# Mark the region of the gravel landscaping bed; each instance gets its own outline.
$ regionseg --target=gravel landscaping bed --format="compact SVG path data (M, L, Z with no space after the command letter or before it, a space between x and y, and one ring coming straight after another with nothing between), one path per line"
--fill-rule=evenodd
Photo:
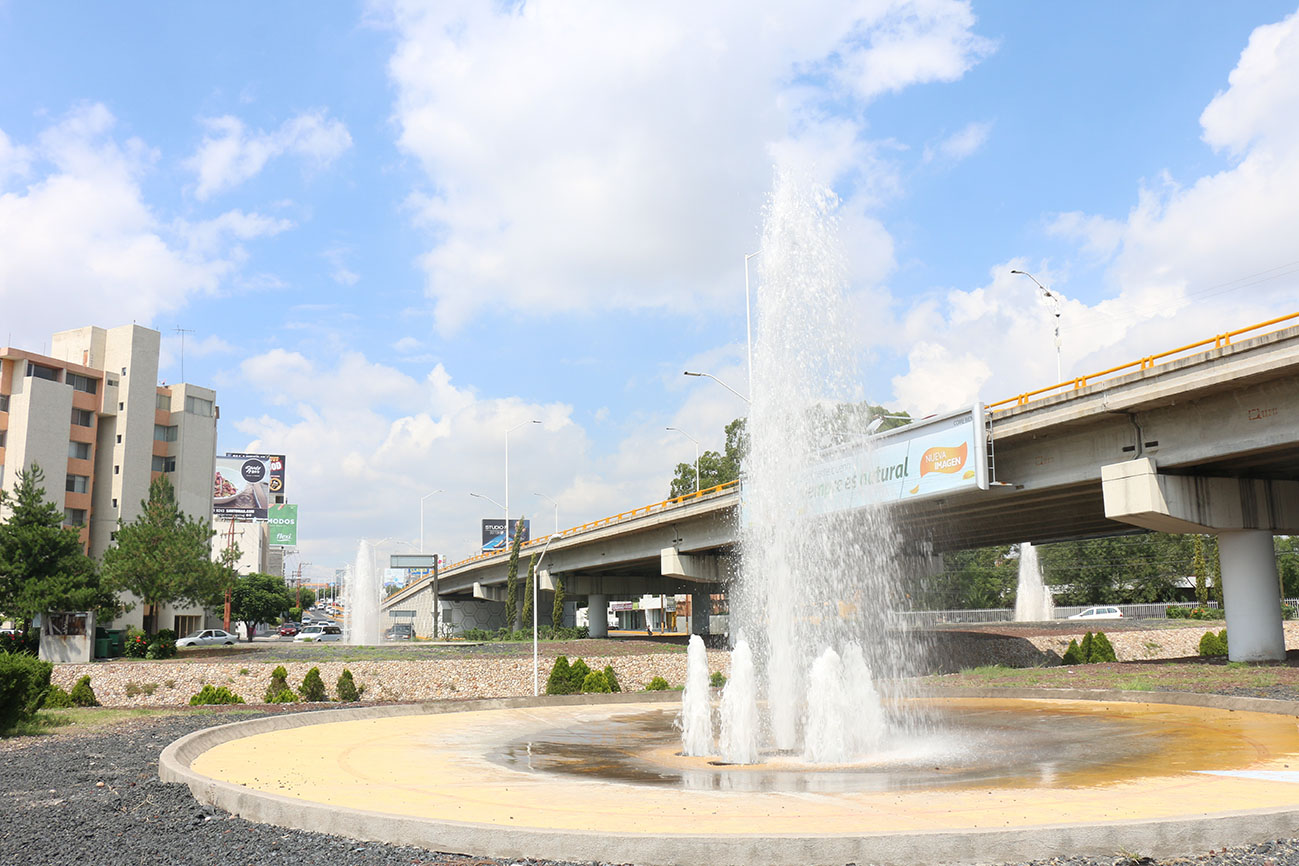
M259 715L245 711L238 714L216 712L143 720L109 729L0 740L0 863L19 863L30 866L74 863L141 866L301 864L305 866L377 866L383 864L443 864L447 866L502 866L520 862L545 866L553 861L493 860L347 839L256 824L196 804L186 787L157 780L157 756L172 741L199 728ZM1203 864L1207 866L1276 866L1299 863L1299 840L1290 839L1166 860L1141 860L1139 851L1100 858L1061 857L1034 862L1033 866L1109 866L1113 864ZM629 862L634 863L634 850L629 846Z

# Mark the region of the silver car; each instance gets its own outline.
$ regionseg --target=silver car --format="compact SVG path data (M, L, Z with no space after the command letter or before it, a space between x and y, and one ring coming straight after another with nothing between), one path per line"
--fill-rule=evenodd
M344 636L341 628L333 623L320 625L305 625L294 638L295 642L335 641L341 642Z
M219 628L217 629L204 629L196 631L176 641L177 648L184 647L218 645L234 645L238 640L237 636Z

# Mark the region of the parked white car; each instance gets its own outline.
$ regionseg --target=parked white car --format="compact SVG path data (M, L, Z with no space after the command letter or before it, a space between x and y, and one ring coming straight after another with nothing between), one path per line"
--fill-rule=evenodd
M1069 620L1112 619L1119 619L1123 618L1123 613L1119 608L1111 606L1104 607L1095 607L1087 609L1077 614L1068 617Z
M218 645L233 646L238 640L237 636L222 629L202 629L194 632L176 641L177 648L184 647Z
M335 641L343 641L343 632L339 626L331 624L324 625L305 625L294 638L294 642Z

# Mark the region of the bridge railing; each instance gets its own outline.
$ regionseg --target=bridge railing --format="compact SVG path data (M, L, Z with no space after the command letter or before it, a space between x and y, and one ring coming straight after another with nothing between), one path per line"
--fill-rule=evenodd
M976 624L1014 621L1014 610L1010 608L970 609L911 611L902 613L903 620L910 626L924 626L942 623L949 624ZM1093 607L1110 606L1120 608L1125 618L1154 619L1167 618L1167 609L1174 607L1192 609L1199 605L1195 602L1168 602L1161 603L1105 604L1054 606L1053 620L1062 620ZM1207 607L1216 608L1216 602L1209 602Z
M521 544L521 551L543 544L552 536L558 539L578 534L669 509L694 501L701 500L737 488L739 481L731 481L692 493L643 506L546 535L534 538ZM498 551L485 552L462 560L447 566L446 571L477 562L509 554L509 549Z
M990 412L1006 411L1012 408L1023 406L1036 399L1065 390L1079 390L1101 379L1132 371L1140 372L1162 363L1166 363L1172 358L1211 346L1216 349L1231 345L1233 338L1265 329L1281 323L1299 319L1299 311L1235 330L1224 332L1202 340L1093 373L1081 376L989 404L986 409Z

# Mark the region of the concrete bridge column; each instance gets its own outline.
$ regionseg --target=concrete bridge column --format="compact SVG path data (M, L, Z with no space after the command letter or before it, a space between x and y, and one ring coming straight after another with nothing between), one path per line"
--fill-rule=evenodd
M1278 577L1272 533L1267 530L1237 530L1217 532L1230 658L1234 661L1285 660L1285 640L1281 617Z
M711 609L711 597L707 587L691 592L691 634L704 636L709 634L709 617Z
M608 638L608 611L609 599L607 594L589 594L588 599L588 621L589 637L594 638Z

